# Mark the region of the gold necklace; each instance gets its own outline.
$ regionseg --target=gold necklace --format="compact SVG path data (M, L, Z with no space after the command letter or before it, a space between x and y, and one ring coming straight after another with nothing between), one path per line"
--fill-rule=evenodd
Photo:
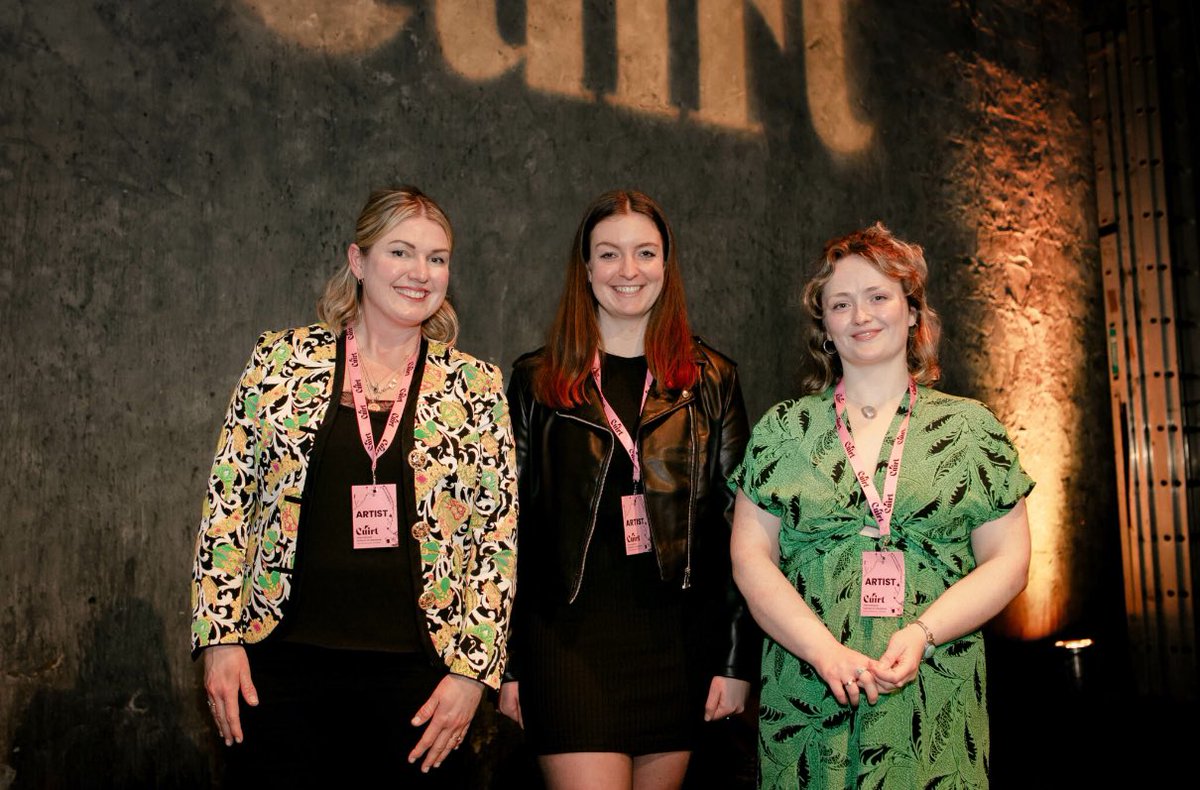
M373 399L379 400L380 396L396 387L398 382L397 377L400 369L398 368L391 373L390 379L381 386L377 386L374 382L369 373L366 365L362 365L365 381Z

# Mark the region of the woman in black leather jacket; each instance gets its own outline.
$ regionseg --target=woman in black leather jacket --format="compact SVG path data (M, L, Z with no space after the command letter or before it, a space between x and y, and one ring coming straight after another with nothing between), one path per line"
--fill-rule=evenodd
M673 235L658 205L636 191L613 191L595 200L577 231L568 266L566 285L547 346L517 360L508 392L517 447L521 509L518 536L521 556L509 678L501 689L501 710L522 724L551 789L578 786L679 787L702 723L742 711L757 666L761 638L732 582L729 558L731 498L724 481L741 457L749 431L734 363L690 334Z

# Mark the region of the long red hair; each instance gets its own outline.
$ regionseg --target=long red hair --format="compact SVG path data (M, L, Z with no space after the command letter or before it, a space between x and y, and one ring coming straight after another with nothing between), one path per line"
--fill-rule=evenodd
M603 194L590 205L576 232L568 262L565 286L534 381L534 396L544 404L557 408L569 408L585 401L584 390L600 340L597 316L597 303L588 278L591 233L597 224L613 215L639 213L651 219L659 231L664 244L664 279L660 295L651 309L646 330L645 347L648 367L660 386L668 390L683 390L697 383L699 373L692 349L692 336L687 317L686 303L672 230L661 209L652 198L636 190L613 190Z

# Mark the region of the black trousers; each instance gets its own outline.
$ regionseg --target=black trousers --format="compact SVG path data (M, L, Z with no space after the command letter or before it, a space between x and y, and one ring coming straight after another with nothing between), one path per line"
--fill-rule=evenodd
M251 673L259 698L259 706L240 705L244 742L226 748L225 787L306 787L314 784L343 785L371 780L402 788L467 788L470 776L469 738L438 767L424 774L420 772L421 759L410 765L407 757L425 730L411 725L412 717L446 674L445 668L432 667L424 655L342 650L281 643L247 647Z

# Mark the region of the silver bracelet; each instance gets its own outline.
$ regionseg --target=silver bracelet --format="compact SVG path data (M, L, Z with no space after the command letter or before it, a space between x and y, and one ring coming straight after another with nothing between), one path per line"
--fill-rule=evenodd
M930 628L919 619L915 619L912 623L920 627L925 634L926 638L926 643L923 655L923 660L927 660L933 656L935 649L937 645L932 632Z

